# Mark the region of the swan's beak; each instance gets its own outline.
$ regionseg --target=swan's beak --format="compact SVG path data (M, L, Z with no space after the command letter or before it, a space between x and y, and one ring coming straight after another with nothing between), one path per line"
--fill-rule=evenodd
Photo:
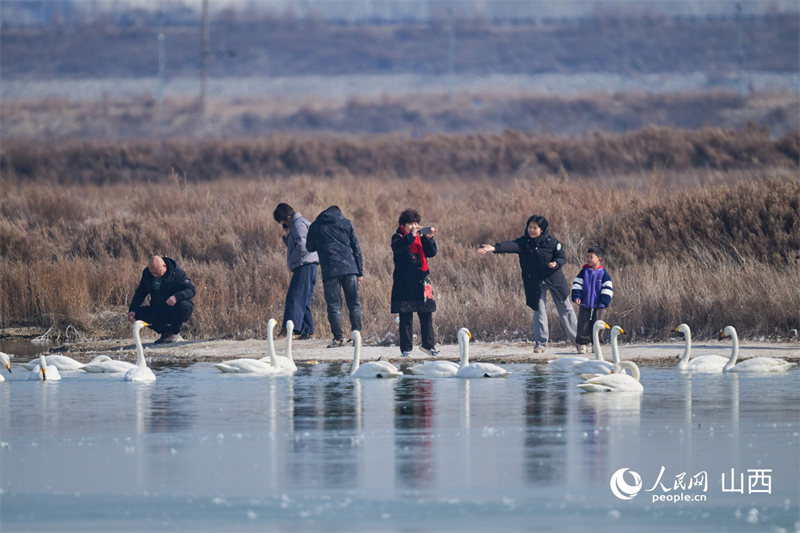
M148 327L150 324L146 322L142 322L143 327Z
M11 372L11 370L10 363L8 363L5 365L7 369L8 370L10 374Z
M679 327L677 327L672 331L676 332L679 332Z
M470 332L467 332L468 337L471 339L472 339L472 336Z
M611 327L606 323L604 323L605 327L605 329L611 329Z
M45 381L46 381L46 370L45 368L41 368L42 374L42 380Z
M726 334L724 330L720 332L720 339L724 339L726 336Z
M621 328L619 328L619 334L625 334L625 331Z

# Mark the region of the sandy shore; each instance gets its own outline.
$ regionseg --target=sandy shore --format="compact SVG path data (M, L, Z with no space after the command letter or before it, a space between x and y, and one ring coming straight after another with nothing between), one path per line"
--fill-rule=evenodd
M146 355L153 362L214 362L237 358L259 358L268 354L267 340L231 340L187 341L165 345L152 345L153 339L143 339ZM470 361L502 363L542 363L554 358L577 355L573 347L564 345L551 345L544 354L533 354L533 343L493 343L471 342L470 347ZM116 358L131 361L135 360L135 347L131 339L69 343L51 349L50 353L61 353L82 361L87 361L100 354L106 354ZM675 343L620 344L620 352L623 359L646 364L675 364L677 355L682 354L684 345L676 339ZM341 348L327 349L327 340L312 339L293 342L293 357L299 363L326 362L350 362L354 353L351 344ZM800 341L782 343L755 341L741 341L740 346L740 360L760 356L774 357L800 363ZM398 347L365 346L362 351L362 360L373 360L383 357L396 363L429 360L429 356L415 348L412 358L401 358ZM731 350L731 342L693 342L693 356L712 354L728 356ZM458 347L454 344L440 346L442 360L458 361ZM276 340L276 349L279 355L284 351L285 340ZM604 355L610 360L610 346L604 345Z

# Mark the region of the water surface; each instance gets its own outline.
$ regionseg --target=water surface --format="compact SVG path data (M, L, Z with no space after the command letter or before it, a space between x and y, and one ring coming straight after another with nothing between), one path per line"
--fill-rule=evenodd
M61 382L33 383L19 366L0 388L0 527L3 531L184 530L230 530L451 531L592 529L606 531L676 530L699 531L796 531L799 527L800 371L773 376L687 375L662 366L642 368L643 395L581 394L574 376L538 373L533 365L508 365L514 374L503 380L420 379L352 380L345 375L350 365L324 364L303 367L292 378L220 374L211 364L156 366L156 383L124 383L121 375L65 373ZM770 493L722 492L721 475L732 469L748 483L748 470L770 469ZM627 467L641 475L641 491L631 500L619 500L609 488L613 473ZM708 488L678 489L675 476L687 479L706 471ZM706 500L674 503L652 501L678 493Z

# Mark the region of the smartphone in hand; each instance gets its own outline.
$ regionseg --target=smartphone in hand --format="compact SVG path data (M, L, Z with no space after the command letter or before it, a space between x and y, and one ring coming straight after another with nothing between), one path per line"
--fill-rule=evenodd
M431 234L431 227L422 227L419 232L422 235L427 235Z

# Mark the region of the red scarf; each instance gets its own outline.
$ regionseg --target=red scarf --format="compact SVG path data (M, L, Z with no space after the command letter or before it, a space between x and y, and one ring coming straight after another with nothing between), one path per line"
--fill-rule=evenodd
M421 243L421 239L418 234L409 248L410 252L416 254L420 255L421 266L421 270L424 272L428 271L428 267L425 254ZM401 225L400 227L400 231L403 236L408 234Z

